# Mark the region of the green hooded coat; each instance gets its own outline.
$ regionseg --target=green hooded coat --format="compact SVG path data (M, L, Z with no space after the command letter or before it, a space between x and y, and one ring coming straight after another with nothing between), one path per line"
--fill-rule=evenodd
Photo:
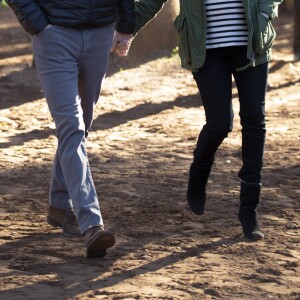
M174 21L174 25L178 33L179 39L179 55L181 59L181 63L182 67L192 71L196 71L203 66L206 54L206 23L205 0L180 0L180 12ZM271 48L276 35L275 31L272 25L271 20L278 16L278 5L284 0L242 0L245 10L246 21L248 28L248 36L247 57L249 60L249 64L245 66L241 66L240 70L244 69L250 66L255 66L270 61L271 57ZM167 0L135 0L136 21L135 34L152 19L155 17ZM262 15L261 12L269 16L269 19Z

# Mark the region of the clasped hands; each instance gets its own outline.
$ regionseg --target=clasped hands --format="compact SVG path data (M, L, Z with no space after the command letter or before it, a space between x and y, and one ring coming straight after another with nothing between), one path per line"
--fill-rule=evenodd
M133 39L133 35L132 34L128 34L122 33L115 31L114 35L113 40L111 51L112 52L116 51L116 53L120 56L127 56Z

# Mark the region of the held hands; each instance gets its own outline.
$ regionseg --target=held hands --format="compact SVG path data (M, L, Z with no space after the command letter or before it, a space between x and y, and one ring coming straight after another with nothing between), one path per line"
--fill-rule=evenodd
M133 39L133 35L132 34L128 34L122 33L115 31L111 51L112 52L116 51L116 53L120 56L127 56Z

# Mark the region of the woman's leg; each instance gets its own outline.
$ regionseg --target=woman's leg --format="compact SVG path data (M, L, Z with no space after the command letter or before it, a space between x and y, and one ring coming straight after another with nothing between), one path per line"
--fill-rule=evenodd
M255 67L250 67L243 71L235 71L233 72L238 91L240 104L240 117L242 128L242 153L243 165L239 173L239 177L244 181L254 183L261 183L261 173L263 162L263 156L266 130L265 127L265 97L267 84L268 70L268 64L266 63ZM237 61L242 60L241 55L245 56L245 53L238 53L236 59ZM241 64L235 63L236 66Z
M192 211L196 214L200 215L204 213L204 209L206 198L206 193L205 189L216 151L226 136L232 129L233 112L231 99L232 95L232 85L230 65L230 49L218 49L207 51L207 56L204 66L197 72L193 74L201 95L206 117L206 123L203 127L199 135L196 147L194 151L194 160L190 167L188 188L187 193L187 201Z
M198 165L202 167L207 167L213 164L215 154L218 148L224 139L232 129L233 116L232 103L232 77L230 65L230 49L224 48L213 50L208 50L205 63L203 67L198 72L193 74L199 90L204 108L206 118L206 122L199 135L196 147L194 151L194 158Z
M264 235L261 230L259 224L256 211L259 201L261 186L261 173L263 162L263 157L265 138L265 97L267 84L268 68L267 63L254 67L250 67L242 71L235 71L237 67L241 66L246 60L246 48L238 49L232 61L233 71L239 95L240 105L240 116L242 128L242 153L243 165L239 173L241 180L240 205L238 217L242 225L245 237L251 239L262 239Z

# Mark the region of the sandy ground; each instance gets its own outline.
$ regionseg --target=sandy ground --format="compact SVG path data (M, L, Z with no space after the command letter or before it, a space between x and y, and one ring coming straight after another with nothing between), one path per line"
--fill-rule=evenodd
M195 216L188 210L185 200L188 170L197 135L205 120L200 98L190 73L180 68L178 56L153 60L136 67L110 73L104 84L101 100L97 106L94 124L87 145L92 170L106 226L116 233L117 243L104 259L85 259L84 238L66 238L46 224L47 197L51 164L56 146L53 124L43 97L35 71L31 67L31 49L29 39L16 22L9 10L0 10L0 142L0 277L0 298L5 300L52 299L293 299L300 299L300 239L299 235L300 223L299 192L300 62L294 62L291 50L292 30L292 17L282 16L275 24L278 32L273 61L270 66L270 76L266 109L268 126L260 215L266 238L262 241L251 243L243 239L237 218L239 187L238 171L241 165L241 141L237 94L234 88L235 128L219 150L209 183L207 208L204 216Z

